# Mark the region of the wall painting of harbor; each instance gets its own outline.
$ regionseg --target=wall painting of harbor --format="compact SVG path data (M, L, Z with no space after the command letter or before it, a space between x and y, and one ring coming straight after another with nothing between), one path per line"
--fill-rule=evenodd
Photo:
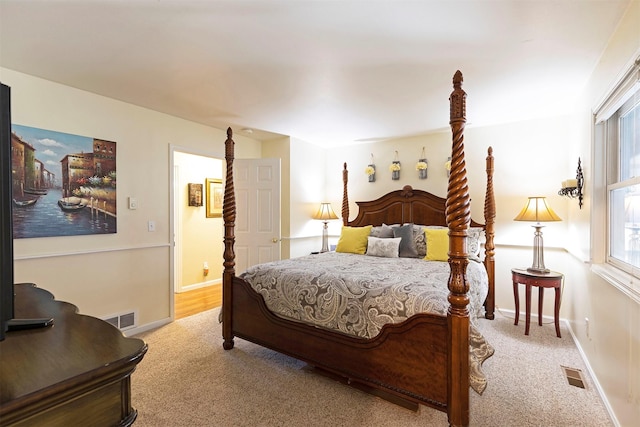
M26 238L116 233L116 142L12 124L11 138L12 158L13 230L14 238Z

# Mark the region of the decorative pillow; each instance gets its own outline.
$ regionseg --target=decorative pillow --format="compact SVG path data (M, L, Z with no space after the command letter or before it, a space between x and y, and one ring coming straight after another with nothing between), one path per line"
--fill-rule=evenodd
M470 227L467 231L468 236L467 241L467 250L470 258L472 257L479 258L481 251L481 238L484 231L482 227ZM448 230L448 227L438 226L425 226L425 228L434 229L443 229ZM420 248L418 245L418 250L420 254ZM423 237L424 239L424 232Z
M425 228L424 232L425 232L427 251L426 255L424 259L434 261L448 261L449 241L448 228Z
M417 258L418 255L413 235L413 224L406 224L406 225L395 227L393 229L394 237L398 237L402 238L399 249L399 256L402 257Z
M420 258L424 258L426 255L426 245L424 229L426 227L422 225L417 225L413 224L413 236L417 252L417 256Z
M399 255L399 248L402 238L380 238L369 236L368 239L368 244L367 248L366 255L381 257L392 258L397 258Z
M469 255L470 256L480 257L481 248L481 244L480 239L484 230L480 227L472 227L468 229L467 248Z
M357 227L342 226L341 234L336 247L336 252L363 254L366 252L368 239L372 226Z
M391 226L384 224L380 225L382 226L376 226L372 227L370 235L374 237L381 238L392 238L394 237L393 232L393 230Z

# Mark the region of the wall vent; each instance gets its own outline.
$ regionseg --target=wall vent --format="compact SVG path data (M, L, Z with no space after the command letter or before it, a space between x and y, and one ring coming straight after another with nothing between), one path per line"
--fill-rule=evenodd
M128 313L124 313L112 315L102 319L121 330L129 329L136 326L136 312L130 312Z
M586 384L581 370L576 368L572 368L561 366L567 378L569 385L581 388L586 389Z

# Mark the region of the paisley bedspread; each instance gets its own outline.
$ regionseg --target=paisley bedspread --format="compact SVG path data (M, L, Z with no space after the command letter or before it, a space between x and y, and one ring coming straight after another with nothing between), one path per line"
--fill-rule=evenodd
M448 292L447 283L450 272L449 263L411 258L386 258L344 253L327 252L318 254L257 265L250 268L239 276L249 283L256 292L262 295L269 310L280 317L293 320L363 338L374 338L386 323L399 323L418 313L431 313L445 316L448 308ZM483 361L492 355L494 351L474 325L476 319L484 313L483 303L488 291L488 279L483 264L470 260L467 269L467 280L469 285L471 333L470 337L471 383L474 390L481 394L486 386L486 378L480 368Z

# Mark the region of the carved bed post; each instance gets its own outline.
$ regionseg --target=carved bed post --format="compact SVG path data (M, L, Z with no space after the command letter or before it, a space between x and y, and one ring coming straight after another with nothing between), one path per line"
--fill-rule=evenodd
M485 234L486 238L485 247L485 258L484 262L490 284L489 291L485 304L485 318L493 320L495 308L495 297L494 293L495 283L495 245L494 243L496 210L493 186L494 160L492 147L489 147L486 162L487 184L485 199L484 213L485 221Z
M343 166L343 192L342 209L342 213L343 225L347 226L349 217L349 204L347 186L348 180L348 176L347 163L345 162Z
M234 248L235 236L234 231L236 215L235 194L233 179L234 143L232 136L232 130L229 126L227 130L227 138L225 142L226 178L223 205L224 234L223 291L222 323L223 347L226 350L232 349L234 345L232 323L233 312L232 308L233 298L233 282L235 275L235 257Z
M446 205L446 218L449 231L449 263L451 271L448 283L449 293L448 300L450 305L447 313L448 325L448 406L447 410L450 426L467 426L469 422L469 313L468 309L469 299L468 294L469 286L466 279L467 257L467 232L470 222L470 199L468 191L464 153L464 129L466 121L466 94L461 88L463 79L462 74L458 69L453 78L453 91L450 97L450 123L452 131L452 157Z

